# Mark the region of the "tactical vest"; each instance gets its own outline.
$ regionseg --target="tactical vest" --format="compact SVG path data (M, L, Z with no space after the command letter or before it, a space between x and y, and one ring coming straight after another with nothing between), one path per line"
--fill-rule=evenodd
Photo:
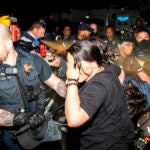
M30 53L25 52L21 50L17 50L18 54L16 65L15 67L17 68L17 73L14 73L10 71L6 71L7 68L11 68L13 67L8 65L2 64L0 66L0 108L7 110L13 113L16 113L20 111L25 110L26 112L30 111L35 111L36 108L38 103L43 105L44 103L45 97L41 97L43 89L41 88L40 87L40 81L38 75L38 73L36 69L31 56Z

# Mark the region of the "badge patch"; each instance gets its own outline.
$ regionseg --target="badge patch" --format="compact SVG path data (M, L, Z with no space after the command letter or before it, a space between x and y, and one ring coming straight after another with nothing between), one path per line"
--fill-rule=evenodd
M24 64L24 68L25 72L30 73L33 71L32 66L28 63L26 64Z

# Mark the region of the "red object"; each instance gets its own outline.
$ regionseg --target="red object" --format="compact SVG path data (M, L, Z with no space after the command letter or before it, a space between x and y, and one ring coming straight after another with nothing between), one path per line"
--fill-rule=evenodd
M150 143L150 137L146 136L145 135L144 140L148 143Z
M17 25L13 24L11 25L10 26L10 30L12 34L12 38L13 42L16 42L17 40Z
M43 57L46 57L46 50L44 44L40 44L39 47L40 51L40 55Z

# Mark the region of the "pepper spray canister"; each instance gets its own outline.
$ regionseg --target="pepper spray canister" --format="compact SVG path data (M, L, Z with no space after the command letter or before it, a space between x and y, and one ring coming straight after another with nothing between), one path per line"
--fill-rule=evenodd
M41 57L46 57L46 52L45 45L44 44L40 44L39 46L40 52Z

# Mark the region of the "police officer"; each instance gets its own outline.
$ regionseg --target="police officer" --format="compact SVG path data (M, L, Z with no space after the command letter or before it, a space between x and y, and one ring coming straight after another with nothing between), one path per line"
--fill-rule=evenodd
M45 84L57 92L61 97L65 97L66 92L66 88L63 80L62 80L54 74L49 66L44 59L35 54L31 54L24 51L18 48L16 49L14 48L12 39L10 31L8 27L1 23L0 24L0 64L0 84L1 82L0 91L0 126L4 126L4 130L3 138L8 150L17 150L21 149L17 143L15 138L12 133L15 129L24 125L28 123L32 128L36 128L43 124L45 120L43 113L44 105L45 104L43 99L41 99L41 90L40 85L41 83Z
M46 24L44 20L42 19L37 19L39 20L35 20L32 24L29 30L23 32L18 43L19 46L23 48L22 49L28 52L34 51L38 53L40 52L39 47L40 43L40 39L43 38L44 38L46 30Z
M116 35L118 34L115 33L115 30L113 26L109 25L105 28L105 38L104 36L103 40L106 44L107 45L111 48L112 48L112 50L116 53L114 54L118 55L118 44L120 40L120 37Z

